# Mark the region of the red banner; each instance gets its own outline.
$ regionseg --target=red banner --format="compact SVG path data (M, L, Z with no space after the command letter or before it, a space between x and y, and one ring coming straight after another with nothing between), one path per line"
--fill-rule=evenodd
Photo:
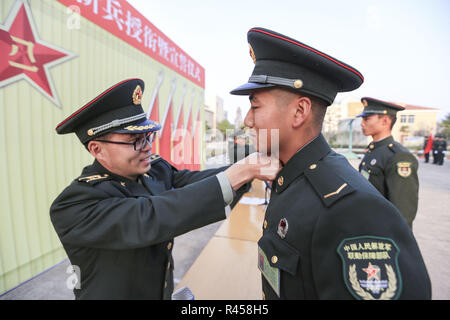
M205 69L188 55L125 0L59 0L57 1L77 12L82 16L146 54L152 58L163 64L190 80L204 88L205 86Z

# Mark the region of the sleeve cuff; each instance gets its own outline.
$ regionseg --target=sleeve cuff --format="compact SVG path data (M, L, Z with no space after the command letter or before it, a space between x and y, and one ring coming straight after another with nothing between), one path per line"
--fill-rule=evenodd
M219 182L222 191L224 202L226 206L230 205L233 200L234 196L234 190L233 190L229 181L228 178L224 172L219 172L216 176Z

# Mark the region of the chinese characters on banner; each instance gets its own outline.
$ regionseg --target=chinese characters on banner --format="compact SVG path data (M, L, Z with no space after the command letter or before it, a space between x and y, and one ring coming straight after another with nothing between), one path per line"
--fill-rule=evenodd
M162 63L203 88L205 87L205 69L201 66L181 49L135 9L124 0L57 0L61 3L67 6L78 6L80 15L86 18L145 53L156 60Z

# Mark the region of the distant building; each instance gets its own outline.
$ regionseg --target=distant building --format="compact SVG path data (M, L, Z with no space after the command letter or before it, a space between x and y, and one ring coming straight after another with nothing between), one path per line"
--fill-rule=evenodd
M347 144L349 139L348 135L351 119L356 119L352 122L353 138L353 145L366 145L371 141L371 137L365 137L362 133L360 124L362 119L355 117L362 112L363 106L359 99L351 98L347 98L328 107L323 124L323 133L332 144L339 145L343 145ZM437 125L437 116L440 109L410 105L402 103L393 102L402 106L406 109L397 113L397 120L393 128L392 133L395 140L407 146L420 145L423 141L423 137L428 136L431 131L434 135Z
M395 140L407 145L409 140L411 143L415 138L428 136L431 131L434 135L437 127L437 118L439 110L440 109L409 105L401 103L397 103L406 109L397 113L397 121L393 129L393 135Z
M216 129L216 124L214 121L215 116L215 112L208 106L206 106L205 109L205 121L208 129Z
M208 94L208 92L206 92L205 102L209 109L213 111L215 119L214 118L214 123L218 123L226 119L226 114L224 110L224 99L214 94Z
M240 107L238 107L236 111L236 116L234 122L235 129L239 129L243 124L242 112Z
M216 122L218 123L222 121L227 117L225 117L224 108L224 102L223 98L216 96L216 105L215 103L216 111Z

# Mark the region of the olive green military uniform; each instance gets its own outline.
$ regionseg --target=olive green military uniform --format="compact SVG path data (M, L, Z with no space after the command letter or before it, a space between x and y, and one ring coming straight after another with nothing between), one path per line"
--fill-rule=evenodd
M81 271L79 289L75 288L74 292L77 299L170 299L173 288L173 270L174 266L172 256L173 238L188 231L225 218L224 202L219 184L215 175L224 169L205 170L200 172L177 171L163 159L155 155L151 169L147 174L140 176L137 182L114 174L105 169L96 161L90 166L84 168L82 175L76 179L59 195L50 208L51 219L72 265L78 266Z
M135 182L107 170L96 159L92 165L84 168L82 174L71 183L54 201L50 209L51 220L71 263L79 273L74 292L77 299L170 299L173 289L173 261L172 256L173 238L194 229L225 218L225 205L233 201L233 192L223 168L199 172L179 171L157 155L150 155L151 148L144 149L149 139L161 126L148 118L141 105L144 82L139 79L130 79L121 82L106 90L61 122L56 129L58 134L75 133L85 146L93 139L107 143L129 144L124 148L134 148L135 155L152 159L149 171L138 176ZM134 134L138 138L132 143L103 140L103 136L109 132Z
M364 156L360 164L359 169L363 176L368 179L383 196L394 204L404 217L411 228L417 211L419 182L417 173L418 169L418 162L414 155L411 154L408 149L393 140L392 135L380 141L370 143ZM398 111L405 110L402 106L388 102L368 97L364 97L360 100L364 106L363 112L357 117L368 117L374 115L384 115L395 117Z
M431 295L431 284L420 251L412 233L396 208L382 197L372 185L353 169L345 158L331 150L324 138L320 135L291 158L279 174L273 186L269 205L267 209L263 226L263 235L259 242L259 265L262 275L262 284L264 299L429 299ZM378 273L370 279L365 269L370 269L377 268ZM373 281L373 288L369 286L369 280Z
M431 285L423 259L411 230L393 204L388 201L341 156L332 151L323 136L320 134L289 159L273 183L270 201L266 211L262 236L258 242L258 266L261 273L263 299L431 299ZM270 30L261 28L252 28L247 35L250 46L250 54L255 64L253 72L247 83L233 90L232 94L249 95L255 90L278 87L313 96L331 104L338 92L355 90L363 83L363 77L356 69L301 42Z
M359 166L359 170L380 193L387 199L394 204L404 217L411 228L417 211L419 182L417 173L418 169L418 161L407 149L397 142L391 136L379 141L370 143L366 152Z

